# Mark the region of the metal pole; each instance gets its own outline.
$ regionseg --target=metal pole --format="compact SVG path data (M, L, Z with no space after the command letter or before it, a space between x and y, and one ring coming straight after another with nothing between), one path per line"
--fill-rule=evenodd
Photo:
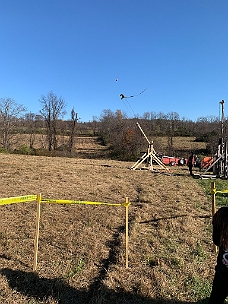
M219 164L219 176L222 177L220 176L224 177L225 175L225 171L226 159L224 157L224 102L226 101L222 100L220 103L222 108L221 126L221 145L220 152L222 157L222 161Z
M222 111L221 126L221 131L222 145L222 150L223 150L224 138L224 102L226 101L222 100L220 103L222 107ZM222 151L223 154L224 151Z

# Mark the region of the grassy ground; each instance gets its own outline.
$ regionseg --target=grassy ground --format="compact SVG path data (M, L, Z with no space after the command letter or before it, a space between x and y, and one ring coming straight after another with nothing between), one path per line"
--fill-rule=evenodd
M99 144L99 138L95 137L75 137L75 156L90 158L95 158L99 155L100 156L104 156L107 151L107 147L103 146ZM195 142L195 137L173 137L173 145L172 149L174 154L169 156L184 157L188 157L191 150L192 151L196 151L201 150L206 148L206 143L202 142ZM169 155L170 148L168 144L168 136L161 137L149 138L149 140L153 140L156 152L160 152L165 155ZM16 134L11 149L18 149L21 145L30 146L30 136L27 134ZM46 140L46 136L42 135L36 134L33 139L33 145L34 149L43 148L47 149L48 146ZM59 145L67 145L69 138L67 137L58 137ZM148 144L145 139L145 152ZM59 152L59 157L62 153L63 156L63 152Z
M173 149L174 155L170 155L170 156L183 157L188 157L190 152L190 151L194 151L194 153L199 150L206 149L206 143L202 142L197 142L195 141L195 137L174 137L173 140ZM157 152L161 152L164 154L168 154L169 156L168 138L166 137L156 137L154 140L155 149Z
M210 292L216 259L216 255L213 251L211 236L211 214L210 181L200 181L190 177L187 167L172 167L172 174L163 173L159 170L153 172L146 170L129 170L132 163L107 160L56 158L1 154L0 163L1 187L0 198L41 193L44 198L97 201L113 203L123 203L128 196L131 204L129 208L129 268L125 268L125 208L102 206L42 204L41 209L40 231L37 274L32 272L33 265L36 206L35 202L1 206L0 221L0 303L35 304L47 303L71 304L142 303L169 303L206 303ZM222 185L228 189L227 181Z

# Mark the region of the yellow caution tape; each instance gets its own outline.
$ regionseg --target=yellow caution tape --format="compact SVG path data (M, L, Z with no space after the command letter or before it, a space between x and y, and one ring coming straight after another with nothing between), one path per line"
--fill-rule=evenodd
M224 194L228 195L228 190L224 190L220 191L216 191L216 194Z
M126 202L122 204L121 205L125 207L129 207L130 203L131 202Z
M102 202L94 202L86 201L70 200L61 200L47 199L43 199L42 197L41 203L48 203L65 204L78 204L95 205L99 205L116 206L125 206L125 207L131 203L117 204Z
M212 188L214 189L211 189L211 194L213 194L211 195L216 194L217 190L216 192L216 188Z
M25 196L14 197L4 198L0 199L0 205L12 204L17 203L27 202L34 201L37 199L37 195L27 195Z
M88 201L68 200L64 200L46 199L42 198L41 201L41 203L46 203L65 204L78 204L93 205L97 205L116 206L121 206L128 207L130 204L130 202L126 202L122 204L118 203L118 204L103 202L92 202ZM28 195L24 196L14 197L4 198L0 199L0 205L12 204L17 203L28 202L32 201L36 201L38 196L36 195Z

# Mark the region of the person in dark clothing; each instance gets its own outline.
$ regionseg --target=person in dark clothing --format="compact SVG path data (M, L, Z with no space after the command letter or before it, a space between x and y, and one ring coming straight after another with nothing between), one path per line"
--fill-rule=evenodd
M217 258L217 263L215 267L215 272L212 289L208 304L222 304L225 300L228 295L228 207L221 207L215 214L213 217L213 241L215 245L219 247L219 250Z
M194 163L194 155L192 151L188 159L188 164L189 170L191 177L193 175L192 170Z

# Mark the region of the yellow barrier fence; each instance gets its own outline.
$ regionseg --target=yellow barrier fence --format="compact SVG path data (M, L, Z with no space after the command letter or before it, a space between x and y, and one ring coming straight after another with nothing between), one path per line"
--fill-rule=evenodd
M39 195L30 195L14 197L5 198L1 198L0 201L0 205L4 205L11 204L29 202L36 201L37 203L36 229L34 243L34 258L33 271L37 271L38 249L39 234L40 214L40 209L41 203L60 204L74 204L95 205L99 205L112 206L116 207L121 206L126 208L126 219L125 223L126 227L125 232L126 230L126 235L125 239L126 243L126 268L128 268L128 250L129 252L128 245L128 208L130 204L130 203L127 196L126 200L123 204L118 203L96 202L85 201L75 200L64 200L48 199L42 198L41 194L37 194Z
M24 196L14 197L4 198L0 199L0 205L12 204L26 202L36 201L37 199L37 195L28 195Z

